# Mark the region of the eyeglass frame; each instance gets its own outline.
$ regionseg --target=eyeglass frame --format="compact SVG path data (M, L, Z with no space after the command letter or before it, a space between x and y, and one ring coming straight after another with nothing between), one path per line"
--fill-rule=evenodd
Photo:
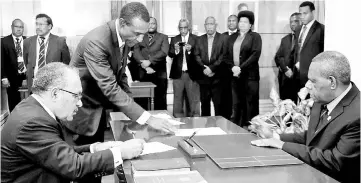
M77 100L81 100L82 96L82 94L81 93L77 94L61 88L58 88L59 90L72 94L74 98L79 99Z

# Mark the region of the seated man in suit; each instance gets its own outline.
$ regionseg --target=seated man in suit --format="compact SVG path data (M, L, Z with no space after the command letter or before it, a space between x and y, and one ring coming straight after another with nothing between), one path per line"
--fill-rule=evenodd
M181 19L178 26L180 34L171 39L171 41L169 53L169 57L174 58L171 66L170 77L173 81L174 100L173 101L173 113L176 118L181 117L195 117L200 116L200 111L199 86L196 80L199 74L198 69L199 67L196 62L194 54L195 50L196 41L197 37L189 32L190 27L188 19ZM189 111L183 111L184 107L188 103L189 107Z
M268 139L264 139L253 142L255 145L268 146L279 148L341 182L360 182L360 94L359 90L354 83L350 81L350 66L346 57L339 52L331 51L326 51L318 55L313 59L308 72L308 80L306 86L310 93L311 98L315 101L311 112L308 130L302 133L288 134L283 134L279 135L267 129L261 130L259 135Z
M166 98L167 88L166 58L168 54L169 48L168 36L161 33L157 32L157 21L154 17L150 17L149 26L148 32L144 36L143 41L134 47L134 51L133 55L136 62L142 69L145 73L143 77L139 81L146 81L151 82L156 85L154 92L154 110L166 110L167 108Z
M1 39L1 74L2 86L7 88L8 101L9 107L9 111L12 111L15 107L21 100L19 89L20 86L22 86L22 82L26 79L26 74L25 76L26 69L23 58L23 45L25 37L23 36L24 28L24 23L19 19L14 19L11 26L12 30L12 34Z
M36 35L24 40L24 61L27 67L27 84L30 94L33 78L38 70L42 67L48 63L53 62L62 62L69 65L70 59L70 55L68 47L65 38L60 37L52 34L50 32L53 27L53 23L51 18L45 14L38 14L36 17Z
M295 41L295 33L296 29L300 26L300 13L295 12L297 13L293 13L290 17L290 26L292 33L289 34L282 38L280 46L275 56L275 62L277 66L279 69L278 77L280 97L282 100L289 99L294 100L292 101L297 102L297 92L298 92L295 88L293 77L293 73L292 68L294 67L294 63L290 61L289 57L290 57L292 50L293 52Z
M113 173L116 167L120 167L124 159L130 159L139 156L143 149L143 145L144 141L140 139L134 139L123 142L118 141L79 146L73 146L65 142L68 132L63 123L64 118L72 124L73 116L82 105L81 99L82 88L78 70L76 68L60 63L50 63L39 69L35 76L32 88L33 94L18 105L12 112L3 128L1 135L1 178L2 182L50 182L54 183L67 182L81 178L85 176L100 177L103 175Z
M213 101L215 111L215 115L221 115L221 111L222 85L220 81L222 73L221 65L223 58L225 40L224 36L216 31L217 25L215 17L207 17L204 24L206 33L198 38L196 45L196 52L195 54L197 63L201 67L200 72L201 76L197 81L200 85L201 110L202 116L211 116L211 107L210 102Z

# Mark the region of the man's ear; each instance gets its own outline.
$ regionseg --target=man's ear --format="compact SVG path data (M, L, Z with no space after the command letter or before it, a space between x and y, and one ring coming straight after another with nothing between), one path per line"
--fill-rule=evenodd
M57 88L53 88L50 93L51 97L51 98L53 101L57 99L58 99L59 95L59 91L61 91Z
M333 90L337 88L337 81L335 77L333 76L329 76L330 84L331 89Z
M123 26L127 25L126 21L122 18L119 18L119 27L123 27Z

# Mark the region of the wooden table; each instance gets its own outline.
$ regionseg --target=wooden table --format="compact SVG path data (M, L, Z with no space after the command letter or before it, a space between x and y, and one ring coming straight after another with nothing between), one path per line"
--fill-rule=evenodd
M136 138L145 138L148 142L157 141L177 148L179 150L153 154L149 154L136 159L161 159L168 158L185 157L191 166L191 170L197 170L205 179L209 183L258 183L265 182L288 183L318 183L337 182L337 181L326 175L306 164L296 165L277 166L259 167L240 168L230 169L221 169L207 156L206 158L190 159L177 145L177 143L182 137L170 136L163 136L158 132L157 132L147 127L142 129L136 133ZM222 117L202 117L198 118L181 118L180 121L187 123L179 127L184 129L194 128L219 127L228 134L237 133L249 133L245 130L235 125L231 122ZM127 183L134 183L130 175L130 161L124 161L124 169L127 176ZM224 151L224 148L219 150Z
M129 84L130 88L131 93L132 91L133 97L134 98L148 98L148 109L153 110L154 110L154 89L156 86L156 85L150 82L133 82Z

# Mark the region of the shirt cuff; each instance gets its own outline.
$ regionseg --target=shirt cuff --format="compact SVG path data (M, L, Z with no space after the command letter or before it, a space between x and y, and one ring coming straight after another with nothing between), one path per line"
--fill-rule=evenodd
M112 151L114 162L114 166L115 168L122 164L123 162L121 154L121 147L119 146L115 146L117 147L110 148L111 153Z
M274 131L273 134L273 138L280 140L280 135Z
M175 50L175 54L178 55L180 51Z
M142 125L144 125L148 120L151 116L151 114L149 112L145 111L144 111L140 117L136 120L136 122Z
M0 80L2 81L7 80L7 78L3 78L3 79Z
M96 144L99 144L101 142L97 142L90 145L90 152L93 153L95 152L95 148L94 150Z

